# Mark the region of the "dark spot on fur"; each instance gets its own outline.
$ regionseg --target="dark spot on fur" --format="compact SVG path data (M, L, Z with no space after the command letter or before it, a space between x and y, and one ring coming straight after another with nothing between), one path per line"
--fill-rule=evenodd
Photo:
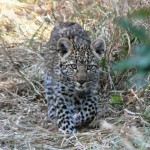
M72 114L74 112L72 108L71 111Z
M88 111L87 110L86 106L85 108L83 108L84 111Z
M65 105L63 105L62 109L67 109L67 106Z
M69 120L69 116L66 116L66 119Z
M58 114L64 113L63 112L63 110L61 108L58 112Z
M74 129L73 125L72 127L71 125L70 130L73 131Z
M69 111L64 112L67 114L69 114Z
M68 127L68 123L66 126L66 130Z
M91 112L91 108L88 108L88 111Z
M62 130L65 130L67 128L64 126L63 125Z

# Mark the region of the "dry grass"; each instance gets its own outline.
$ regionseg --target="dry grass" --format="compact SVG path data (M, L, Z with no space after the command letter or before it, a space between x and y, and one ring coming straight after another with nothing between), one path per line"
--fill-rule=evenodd
M138 0L134 1L120 0L118 3L117 0L93 0L95 1L85 0L82 1L76 0L35 1L30 0L22 2L15 0L1 0L0 3L0 39L1 37L0 46L0 149L17 149L21 150L26 149L42 149L57 150L61 149L84 150L129 149L133 149L146 150L150 149L150 93L149 86L138 89L134 88L134 84L129 84L128 82L133 72L129 71L119 72L112 72L112 65L115 61L130 55L131 49L130 40L130 36L113 23L114 17L126 15L128 11L132 11L138 8L150 6L150 2L145 0ZM101 75L101 80L100 84L102 88L100 108L99 114L96 120L91 124L89 128L82 129L75 135L70 136L59 133L57 128L47 116L47 109L46 102L44 98L43 77L43 46L48 39L55 22L62 21L76 21L83 25L89 32L91 39L98 37L103 37L106 41L108 50L103 67L104 72ZM111 97L116 94L123 103L119 104L113 103ZM137 22L149 29L149 22ZM127 48L127 53L123 50ZM149 78L144 79L149 82Z

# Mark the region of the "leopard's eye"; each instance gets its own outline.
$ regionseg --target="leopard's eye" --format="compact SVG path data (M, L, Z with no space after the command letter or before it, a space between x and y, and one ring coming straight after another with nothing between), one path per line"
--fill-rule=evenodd
M70 64L71 68L73 69L77 69L77 65L75 64Z
M96 69L98 67L95 65L88 65L87 67L87 71L88 70Z

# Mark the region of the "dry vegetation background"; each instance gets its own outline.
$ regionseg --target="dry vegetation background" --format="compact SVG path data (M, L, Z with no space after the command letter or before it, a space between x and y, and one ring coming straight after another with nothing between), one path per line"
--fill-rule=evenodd
M132 38L129 34L114 23L114 19L120 16L126 16L128 12L132 12L137 9L145 7L150 7L150 0L82 0L84 1L76 0L0 0L0 150L7 150L11 149L22 150L57 150L61 149L76 150L116 150L120 149L129 150L146 150L150 149L150 102L149 77L144 78L144 83L138 87L133 79L134 70L127 70L122 72L118 71L113 71L113 64L117 61L131 55L132 47L136 43L132 42ZM75 135L70 137L59 133L57 127L48 119L46 102L44 98L43 77L43 51L45 43L49 39L50 33L55 23L61 21L76 21L84 26L85 29L88 30L91 39L101 37L106 40L107 48L107 55L101 63L102 69L100 86L102 87L100 109L97 119L87 128L83 129ZM149 32L150 28L150 19L146 21L135 20L135 24L144 26Z

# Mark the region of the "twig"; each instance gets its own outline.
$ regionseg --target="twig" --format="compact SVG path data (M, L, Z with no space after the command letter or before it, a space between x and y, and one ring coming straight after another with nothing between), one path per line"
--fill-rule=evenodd
M128 114L136 116L134 115L140 115L140 113L136 113L131 111L127 109L124 109L124 111Z
M142 105L142 101L134 91L133 89L129 89L129 91L133 97L137 98L136 99L139 103L142 108L145 108L143 104Z
M16 70L26 82L26 83L32 87L36 94L37 93L39 95L41 95L36 89L32 82L30 82L30 80L24 76L24 74L20 71L18 67L15 63L10 55L6 50L4 46L3 49L8 57L9 57L10 60L13 65L14 69L16 69Z
M128 57L131 53L131 46L130 42L131 44L130 39L128 33L126 32L125 34L127 38L128 44Z
M108 70L109 73L107 74L109 75L109 79L111 86L112 88L113 86L113 88L116 92L116 89L112 79L110 73L110 66L108 64L108 68L107 66Z

